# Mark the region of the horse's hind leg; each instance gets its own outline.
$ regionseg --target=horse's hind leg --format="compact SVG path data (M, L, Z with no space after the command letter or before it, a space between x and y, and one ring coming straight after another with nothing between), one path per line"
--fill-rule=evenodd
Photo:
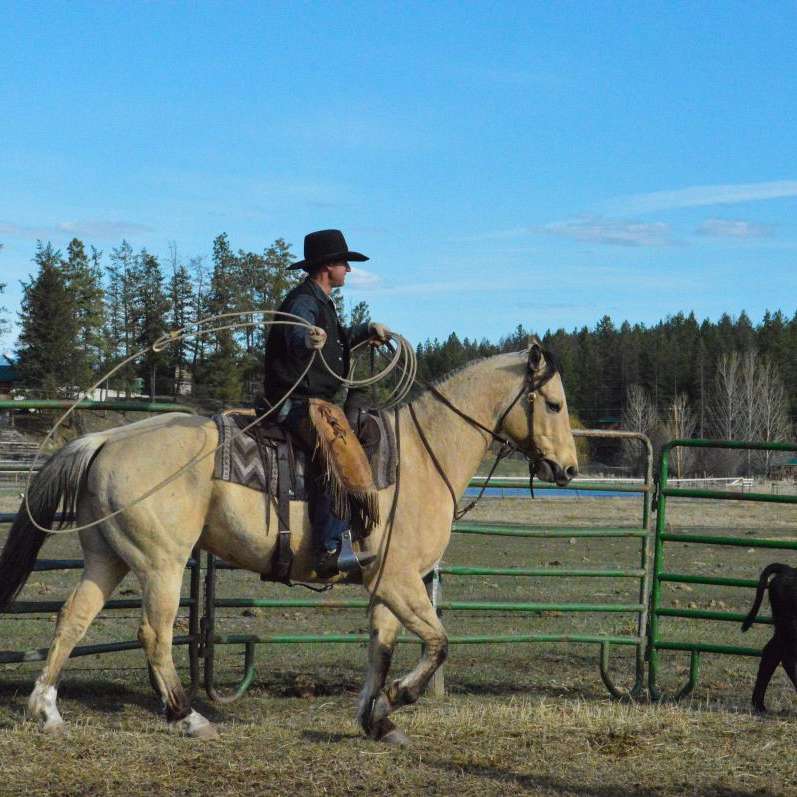
M365 683L361 694L358 715L358 721L367 735L374 739L381 740L394 731L394 725L386 717L376 723L372 721L372 714L375 703L383 688L390 668L396 638L400 625L398 619L378 598L373 607L370 619L370 638L368 654L369 666Z
M405 628L418 636L424 644L424 651L416 667L404 677L393 681L389 687L383 691L374 703L370 718L371 724L375 726L384 721L390 713L404 705L415 703L433 675L447 657L448 642L446 633L430 601L421 577L415 574L410 581L399 582L384 590L380 596ZM385 737L385 741L407 740L397 729L392 738Z
M178 611L184 566L182 562L179 567L169 571L141 573L143 618L138 631L138 637L146 653L155 682L160 692L165 708L167 721L173 729L190 736L206 739L214 738L218 735L213 725L199 713L191 709L190 702L175 667L172 654L173 626Z
M50 732L60 731L63 727L63 721L56 705L58 680L65 662L113 591L128 571L128 567L107 545L101 538L95 535L90 544L84 544L85 568L81 580L59 611L54 638L49 650L45 667L37 680L28 702L28 712L41 722L43 730Z

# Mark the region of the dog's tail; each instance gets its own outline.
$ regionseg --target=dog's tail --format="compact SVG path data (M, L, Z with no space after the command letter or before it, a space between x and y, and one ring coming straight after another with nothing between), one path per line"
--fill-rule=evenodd
M755 598L752 608L743 622L741 629L744 633L751 627L756 617L763 599L764 592L768 585L769 578L774 574L788 573L792 568L786 565L778 563L772 563L764 568L760 575Z

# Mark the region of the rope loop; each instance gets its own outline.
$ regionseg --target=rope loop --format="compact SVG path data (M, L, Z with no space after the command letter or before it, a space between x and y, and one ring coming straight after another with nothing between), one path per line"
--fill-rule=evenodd
M56 529L44 527L32 516L28 496L32 475L41 458L42 452L64 421L73 413L85 396L93 392L129 363L150 351L160 353L169 346L188 337L201 337L223 331L260 326L301 326L309 329L314 326L299 316L281 311L269 310L249 310L217 314L201 319L182 328L164 333L150 345L124 359L75 400L56 422L38 448L27 475L24 496L24 506L31 524L39 530L50 534L72 533L90 528L116 516L145 500L175 480L188 469L215 453L220 445L204 453L197 454L187 463L128 504L87 524ZM342 377L331 369L320 350L313 350L307 366L296 381L280 400L250 423L235 433L236 438L277 410L299 385L318 356L326 369L347 388L358 388L370 386L384 379L400 367L401 373L396 386L381 406L385 409L395 406L405 398L412 386L417 370L417 359L414 348L402 335L392 332L389 337L399 342L395 349L390 343L386 344L393 354L387 365L379 372L363 379L353 379L354 363L347 377ZM228 323L229 319L242 316L250 318ZM371 342L365 341L354 349Z

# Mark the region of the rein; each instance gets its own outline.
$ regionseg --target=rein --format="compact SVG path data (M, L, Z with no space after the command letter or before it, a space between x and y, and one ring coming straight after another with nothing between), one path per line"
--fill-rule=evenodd
M460 511L457 506L457 498L452 485L418 420L412 402L408 404L410 414L419 436L436 469L443 480L451 496L454 509L453 520L458 520L474 508L482 497L490 482L500 461L515 452L520 453L527 457L529 462L529 488L533 498L534 465L541 459L541 454L533 438L533 405L536 392L548 382L558 371L546 360L547 369L536 382L532 377L532 371L528 369L521 388L498 420L493 431L480 422L457 407L433 385L421 379L415 379L441 403L475 428L486 433L495 441L499 442L501 446L491 469L477 497ZM509 413L525 393L528 393L529 452L523 450L508 438L498 433Z

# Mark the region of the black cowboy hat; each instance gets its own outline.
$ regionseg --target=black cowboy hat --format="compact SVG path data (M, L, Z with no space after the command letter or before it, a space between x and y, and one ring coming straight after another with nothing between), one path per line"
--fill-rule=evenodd
M290 270L301 269L308 271L315 267L336 261L368 261L368 257L360 253L349 250L342 232L336 229L329 229L310 233L305 236L304 243L304 259L289 266Z

